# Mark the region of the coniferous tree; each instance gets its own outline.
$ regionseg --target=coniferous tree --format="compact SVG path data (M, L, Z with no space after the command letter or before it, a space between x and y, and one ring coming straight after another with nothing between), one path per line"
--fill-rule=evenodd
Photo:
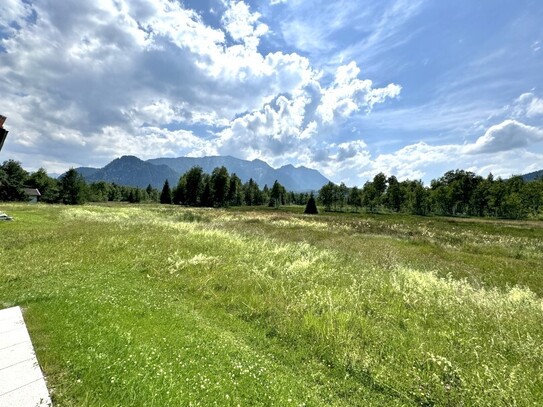
M148 184L147 189L146 187L146 192L149 197L151 197L151 196L153 192L153 188L151 184Z
M75 169L71 168L60 178L59 187L59 193L61 202L65 204L71 205L84 204L87 200L88 196L86 183L84 179Z
M162 191L160 195L160 203L163 204L171 204L172 202L172 198L171 191L168 180L166 179L164 183Z
M249 206L258 205L263 204L263 194L260 190L258 185L251 177L248 182L243 186L243 192L245 204Z
M284 187L276 180L275 181L270 192L270 195L269 206L277 208L281 205L285 204L285 200L286 191Z
M186 179L185 175L184 175L180 177L177 187L173 190L173 203L177 205L185 203L187 194L186 191Z
M314 197L312 192L307 202L304 212L304 214L318 214L318 210L316 204L315 198Z
M141 192L140 188L131 188L128 195L128 202L133 203L140 203L142 199L141 198Z
M234 206L238 206L242 205L243 201L243 194L241 181L239 177L233 172L230 177L227 200L230 205Z
M185 178L185 189L186 195L185 200L188 205L193 206L197 206L200 202L204 186L204 176L202 168L198 166L196 166L187 171L184 176Z
M108 200L111 201L120 201L121 199L121 192L119 188L119 186L114 183L112 183L109 190L108 195Z
M149 183L146 189L147 199L152 202L158 202L159 200L159 195L158 190L152 187Z
M211 187L210 178L206 173L203 178L203 190L201 195L200 202L201 206L208 207L213 207L213 199Z
M227 205L227 200L230 180L227 168L223 166L214 169L211 175L210 180L210 185L212 197L212 202L213 206L223 207Z

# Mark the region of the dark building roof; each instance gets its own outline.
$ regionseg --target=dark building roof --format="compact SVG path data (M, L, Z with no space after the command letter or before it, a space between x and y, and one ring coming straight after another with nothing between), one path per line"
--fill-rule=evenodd
M37 197L41 196L41 194L38 189L32 188L25 188L24 190L25 194L31 197Z
M0 115L0 150L2 149L3 145L8 133L8 131L3 128L3 125L7 117Z
M2 128L0 128L0 150L1 150L8 133L8 131Z

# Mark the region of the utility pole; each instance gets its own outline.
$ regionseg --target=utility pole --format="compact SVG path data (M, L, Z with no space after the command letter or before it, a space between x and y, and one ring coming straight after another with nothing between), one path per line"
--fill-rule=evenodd
M3 145L8 133L8 131L3 128L3 125L5 121L7 118L4 116L0 115L0 152L2 149Z

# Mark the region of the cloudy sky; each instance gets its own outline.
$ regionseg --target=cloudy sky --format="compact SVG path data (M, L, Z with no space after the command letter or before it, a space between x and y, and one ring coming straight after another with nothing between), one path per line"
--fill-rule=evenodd
M144 159L166 156L230 155L245 159L261 159L276 167L290 163L317 169L334 181L358 186L379 171L405 178L429 180L455 168L503 176L543 169L543 2L539 0L379 0L1 0L0 5L0 113L8 117L5 127L10 130L0 160L17 159L30 171L42 167L57 174L72 166L102 166L118 156L132 154Z

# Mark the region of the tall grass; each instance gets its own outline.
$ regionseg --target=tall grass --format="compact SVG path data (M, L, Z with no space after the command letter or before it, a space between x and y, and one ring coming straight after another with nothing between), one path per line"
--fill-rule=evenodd
M17 221L1 225L0 302L3 306L21 304L26 307L31 334L58 405L112 406L117 405L388 405L457 406L537 405L543 398L543 306L540 279L529 267L543 270L541 256L543 229L539 224L458 222L437 218L354 216L309 217L274 211L222 211L159 207L35 207L16 205L6 209Z

